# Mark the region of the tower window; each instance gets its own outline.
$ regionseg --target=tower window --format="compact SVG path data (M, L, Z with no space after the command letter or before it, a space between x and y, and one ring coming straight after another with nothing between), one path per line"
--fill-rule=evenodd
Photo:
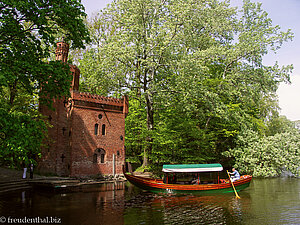
M64 162L64 159L66 158L63 153L60 158L62 159L62 162Z
M96 152L93 156L93 163L97 163L97 155Z
M62 129L63 135L65 135L66 128L64 126Z
M94 134L97 135L98 135L98 129L99 125L97 124L95 124Z
M106 153L104 149L102 148L97 148L94 152L93 159L93 163L99 163L98 159L99 160L98 156L99 158L100 156L100 163L105 163L105 155Z
M106 127L104 123L102 126L102 135L106 135Z
M102 153L100 156L101 158L100 159L101 161L99 162L104 163L105 156L106 155Z

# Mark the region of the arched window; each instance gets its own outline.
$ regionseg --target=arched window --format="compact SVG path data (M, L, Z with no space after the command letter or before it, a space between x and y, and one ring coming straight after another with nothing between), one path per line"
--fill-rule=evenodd
M100 157L100 162L103 163L105 162L105 154L101 154Z
M102 135L106 135L106 127L104 123L102 126Z
M96 152L93 156L93 163L97 163L97 155Z
M104 149L102 148L97 148L94 153L93 158L93 163L98 163L98 158L99 160L98 156L99 158L100 156L100 163L105 163L105 155L106 153Z
M94 133L96 135L98 135L98 129L99 125L97 124L95 124Z

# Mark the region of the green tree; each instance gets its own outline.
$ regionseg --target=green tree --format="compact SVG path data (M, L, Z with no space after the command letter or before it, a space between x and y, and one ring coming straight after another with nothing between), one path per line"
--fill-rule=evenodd
M266 13L261 8L261 4L255 4L245 0L241 11L230 7L228 1L204 0L150 0L121 0L114 2L89 22L93 43L83 56L80 66L84 78L83 82L92 90L90 83L106 84L99 89L104 92L112 94L127 93L133 98L138 99L146 114L136 119L145 119L146 130L141 130L136 141L132 135L130 141L132 146L143 143L144 166L148 165L149 160L175 162L174 153L180 160L188 161L195 156L201 161L219 160L222 156L222 152L234 146L235 136L244 129L252 129L259 132L265 132L265 118L276 112L277 105L275 93L280 82L289 80L290 66L280 68L277 63L273 66L263 66L262 57L270 51L277 51L283 42L293 38L290 31L282 32L278 26L273 26ZM132 117L129 124L133 126L138 124ZM91 68L87 62L92 63Z
M287 132L292 131L295 129L295 125L292 121L288 120L286 116L274 116L266 123L267 127L266 128L266 132L265 132L267 136L272 136L279 133L283 133Z
M85 15L84 8L79 1L74 0L70 1L55 0L51 1L29 1L1 0L0 5L0 80L1 106L1 118L0 122L1 130L0 138L1 154L1 161L5 163L8 159L11 166L18 165L19 160L28 161L29 156L36 155L45 135L45 125L37 111L39 101L50 106L52 98L68 96L71 78L68 66L58 62L52 61L46 62L50 55L50 50L53 46L57 36L62 33L66 38L66 40L71 42L73 48L84 47L84 42L89 40L88 31L84 24L82 19Z
M136 99L130 99L129 103L130 107L130 112L126 118L126 124L125 128L126 138L126 156L128 161L132 163L135 163L142 164L143 160L143 156L142 154L144 147L146 144L146 139L149 135L147 131L146 119L145 106L144 102L140 101Z
M271 177L280 176L282 173L287 171L292 173L296 176L300 175L299 165L300 155L300 145L299 139L300 135L299 130L295 128L295 124L287 119L285 116L273 116L266 122L264 132L259 133L250 129L245 130L238 135L237 138L236 146L223 154L234 158L236 166L241 172L253 174L254 176L263 177Z
M105 78L114 82L114 86L120 89L124 88L125 91L129 89L134 96L142 99L146 107L147 129L148 136L144 151L144 166L148 165L148 161L152 151L155 126L154 117L157 105L164 92L169 93L175 93L174 86L170 84L175 81L174 76L183 65L179 63L184 57L188 57L190 54L196 57L193 53L211 46L214 42L217 43L226 38L232 26L230 18L234 10L227 8L225 3L219 3L215 1L208 1L204 3L197 1L135 1L134 4L130 1L125 0L116 2L102 12L95 24L96 29L103 32L92 32L98 35L93 39L95 45L100 46L94 51L96 55L90 50L85 56L93 55L89 59L93 58L97 59L98 70L96 76L89 76L96 77L100 80ZM211 24L205 26L206 20L212 20ZM213 40L212 33L214 33L215 41ZM221 27L220 31L216 30Z
M284 171L288 171L292 173L296 176L300 176L299 162L300 160L300 135L298 130L295 129L284 132L278 133L272 136L261 136L256 132L249 130L239 135L236 148L232 149L224 153L228 156L235 157L235 166L243 173L252 174L256 177L273 177L280 176Z

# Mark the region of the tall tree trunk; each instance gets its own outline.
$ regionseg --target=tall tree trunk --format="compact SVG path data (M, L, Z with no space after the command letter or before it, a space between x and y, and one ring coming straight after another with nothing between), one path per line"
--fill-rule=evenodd
M149 157L152 151L152 142L153 144L152 132L154 129L154 109L153 104L154 106L153 100L152 83L154 79L155 71L153 67L152 70L145 73L144 80L144 90L146 103L147 121L147 129L149 133L146 139L146 145L144 149L144 156L143 167L145 167L149 165L150 164L149 159Z
M152 92L148 91L145 96L146 100L147 121L147 129L151 134L154 128L154 116L153 99ZM149 156L152 151L152 147L153 139L150 134L146 140L147 143L144 149L144 154L143 167L145 167L149 165Z

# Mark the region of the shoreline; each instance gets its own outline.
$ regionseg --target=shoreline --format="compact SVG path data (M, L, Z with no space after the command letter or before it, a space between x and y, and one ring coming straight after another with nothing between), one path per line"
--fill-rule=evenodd
M0 167L0 194L4 194L10 192L23 190L34 189L45 189L55 191L80 191L84 189L93 188L98 187L104 184L110 184L123 182L127 181L124 175L108 176L100 179L86 178L61 177L57 176L45 176L37 174L34 174L33 179L29 179L29 173L27 173L27 177L24 179L22 179L23 171L21 170L17 170Z

